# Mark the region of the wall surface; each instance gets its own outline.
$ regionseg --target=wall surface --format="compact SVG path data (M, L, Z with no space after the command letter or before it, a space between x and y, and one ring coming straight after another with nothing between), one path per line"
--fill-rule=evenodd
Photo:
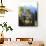
M0 23L7 22L9 26L10 24L14 30L12 31L13 32L9 31L6 33L4 30L4 37L10 37L14 39L17 37L33 37L35 41L36 40L42 40L46 42L46 1L44 0L32 0L33 1L30 0L18 0L20 1L16 0L3 0L5 6L9 9L11 10L3 16L6 16L4 17L0 17ZM19 6L28 5L31 3L29 2L33 2L31 1L37 2L38 1L39 5L38 6L38 27L19 27L18 24L18 8ZM36 8L35 2L34 5ZM26 2L26 3L25 4L25 2ZM0 13L0 15L1 15L1 14ZM1 30L0 29L0 31L1 31Z

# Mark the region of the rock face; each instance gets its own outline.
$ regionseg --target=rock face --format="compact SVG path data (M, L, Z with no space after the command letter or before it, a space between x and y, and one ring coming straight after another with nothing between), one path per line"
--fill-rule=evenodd
M4 42L4 36L2 31L0 34L0 44L3 44Z

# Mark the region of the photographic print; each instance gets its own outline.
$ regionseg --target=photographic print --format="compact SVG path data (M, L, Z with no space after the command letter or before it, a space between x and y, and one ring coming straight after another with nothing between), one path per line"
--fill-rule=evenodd
M19 7L19 14L18 12L19 20L19 26L38 26L38 3L33 3L35 4L31 3L30 4L22 6Z

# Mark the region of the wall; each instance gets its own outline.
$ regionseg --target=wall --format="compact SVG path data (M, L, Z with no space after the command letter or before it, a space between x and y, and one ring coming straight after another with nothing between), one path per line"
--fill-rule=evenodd
M46 4L45 6L46 2L45 0L44 1L42 0L33 0L34 1L38 2L36 1L38 1L39 4L38 9L38 27L19 27L18 24L18 13L17 15L18 11L18 5L19 7L22 3L22 5L25 4L21 2L26 2L27 1L28 2L32 0L23 0L24 1L20 0L19 1L17 0L16 1L14 0L15 1L11 0L7 1L9 0L5 0L4 4L5 5L7 5L5 6L11 10L3 16L6 16L3 18L4 17L0 17L0 23L5 22L3 21L8 22L8 25L11 25L14 30L12 31L13 32L9 31L6 33L4 30L5 34L4 32L4 37L10 37L14 39L17 37L33 37L35 41L36 40L42 40L46 42ZM35 3L34 5L36 6ZM27 2L26 4L28 4ZM0 31L1 31L1 30L0 29ZM3 1L4 1L4 0L3 0Z

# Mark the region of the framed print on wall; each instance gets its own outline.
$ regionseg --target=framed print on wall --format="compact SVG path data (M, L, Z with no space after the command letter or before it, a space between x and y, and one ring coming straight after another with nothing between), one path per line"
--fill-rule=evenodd
M19 6L19 10L18 10L19 26L38 26L38 3L35 2L32 3L32 2L30 3L29 4L28 3L26 5L24 5L23 6L21 5L21 6ZM28 5L27 5L28 4Z

